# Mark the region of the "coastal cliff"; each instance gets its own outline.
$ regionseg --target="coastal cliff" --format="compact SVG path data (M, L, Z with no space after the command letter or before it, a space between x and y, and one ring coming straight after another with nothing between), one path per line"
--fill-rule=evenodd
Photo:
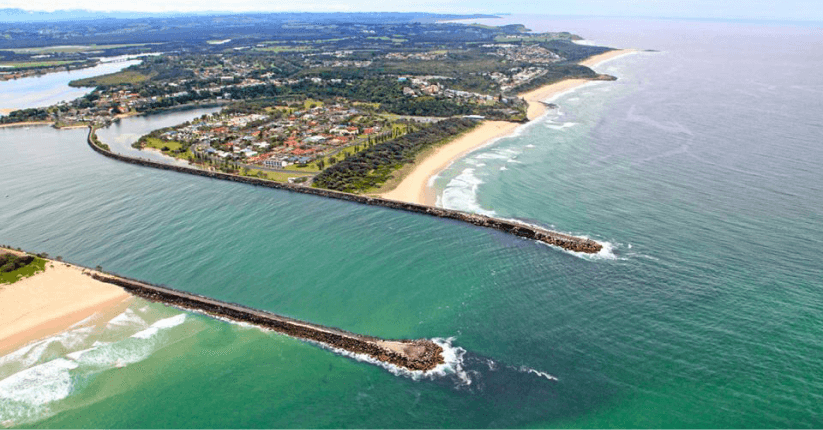
M276 182L253 177L249 177L168 164L130 157L112 152L103 144L98 144L94 129L90 127L87 142L93 150L105 156L127 163L207 177L314 195L416 213L425 214L441 218L453 219L482 227L494 229L521 237L538 241L563 248L570 251L593 254L602 250L602 245L593 240L564 234L533 226L481 215L423 205L311 187L287 183Z

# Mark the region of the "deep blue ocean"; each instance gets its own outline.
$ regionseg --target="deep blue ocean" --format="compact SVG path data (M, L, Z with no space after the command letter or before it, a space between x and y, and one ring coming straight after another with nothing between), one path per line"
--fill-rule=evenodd
M611 60L594 68L619 80L593 83L555 98L559 109L453 164L435 181L440 205L535 223L608 243L608 251L594 257L582 257L530 241L446 220L122 164L93 153L85 144L85 130L58 131L45 127L0 129L0 242L133 277L363 334L392 338L434 338L448 347L449 363L430 374L410 374L273 333L137 300L123 314L84 324L0 358L0 421L5 426L62 427L823 427L823 210L823 33L820 25L564 18L513 16L495 23L521 22L536 30L574 31L595 44L649 50ZM99 136L126 152L130 137L202 114L198 111L124 120Z

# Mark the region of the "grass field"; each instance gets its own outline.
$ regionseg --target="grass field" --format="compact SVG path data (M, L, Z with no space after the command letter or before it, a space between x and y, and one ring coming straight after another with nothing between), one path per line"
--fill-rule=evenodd
M136 84L147 80L154 76L154 74L147 75L131 70L124 70L119 72L105 75L71 81L68 85L75 87L95 87L101 85Z
M307 174L300 174L296 172L294 173L274 172L256 169L248 169L245 176L258 177L260 172L262 172L264 176L264 179L267 179L280 182L287 182L289 178L298 177L311 176Z
M93 45L66 45L43 47L22 48L12 49L11 50L16 53L38 54L59 53L75 53L89 51L94 51L111 49L152 45L152 43L138 43L136 44L123 44L101 45L91 44Z
M44 271L46 266L47 260L37 257L36 257L32 263L13 271L9 272L0 272L0 284L11 284L21 279L29 277L37 273Z
M304 46L267 46L260 48L254 48L254 50L259 51L270 52L274 53L287 52L295 52L306 51L311 48Z
M177 141L167 141L156 138L150 137L146 137L146 146L149 147L161 150L166 146L170 151L179 150L182 148L183 144Z
M77 63L81 61L76 60L74 61L48 61L26 62L10 62L0 63L0 67L13 68L13 69L28 68L51 67Z
M315 107L323 107L324 105L323 101L311 99L309 98L304 101L304 109L310 109L314 106Z

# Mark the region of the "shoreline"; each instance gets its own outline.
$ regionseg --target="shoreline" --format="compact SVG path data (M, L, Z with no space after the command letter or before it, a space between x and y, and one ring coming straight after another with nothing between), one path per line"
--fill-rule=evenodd
M335 199L372 206L379 206L395 210L460 221L476 226L496 230L526 239L530 239L570 251L593 254L600 252L604 248L601 244L588 238L569 235L530 224L460 211L360 194L356 194L289 183L273 181L255 177L244 176L216 171L210 171L177 164L168 164L111 152L107 146L98 146L94 127L90 127L86 142L92 150L108 158L131 164L210 178L230 181Z
M0 357L31 343L64 332L81 321L106 315L127 305L132 300L132 296L119 288L93 279L85 274L92 270L66 263L48 259L45 270L11 284L0 284ZM0 248L2 252L12 252L19 255L19 252Z
M436 192L430 185L434 177L464 156L491 143L497 139L510 136L520 128L543 116L549 110L543 101L597 80L574 78L570 78L561 81L545 85L534 90L519 94L528 103L526 124L502 121L483 121L477 128L439 148L421 161L402 178L395 188L375 195L383 198L431 206L436 204ZM595 67L609 60L638 51L631 49L618 49L593 56L577 63L589 67Z
M443 146L436 148L432 154L421 160L407 176L394 189L378 195L383 198L421 204L434 207L436 203L436 195L432 187L428 186L429 180L454 162L470 152L499 138L507 136L514 132L521 124L504 121L484 121L480 125ZM420 188L420 182L426 185Z
M240 305L155 285L54 260L47 259L46 270L11 284L4 284L0 289L0 358L28 345L67 331L81 324L100 325L126 310L138 298L167 305L179 309L251 324L289 336L358 354L364 354L377 360L414 371L429 371L444 363L443 348L430 339L385 339L352 333L347 331L286 317ZM12 249L0 248L3 253L26 254Z
M29 122L24 122L4 124L0 124L0 129L5 128L19 127L38 126L49 126L54 125L54 121L31 121Z

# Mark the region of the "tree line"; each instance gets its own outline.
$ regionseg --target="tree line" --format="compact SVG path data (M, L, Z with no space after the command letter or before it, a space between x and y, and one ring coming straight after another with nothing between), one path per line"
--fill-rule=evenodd
M400 168L405 164L413 162L418 154L424 150L444 140L455 136L475 127L477 122L469 119L461 118L451 118L391 140L376 144L341 161L326 169L315 177L313 185L318 187L347 192L361 192L376 188L389 179L394 171Z

